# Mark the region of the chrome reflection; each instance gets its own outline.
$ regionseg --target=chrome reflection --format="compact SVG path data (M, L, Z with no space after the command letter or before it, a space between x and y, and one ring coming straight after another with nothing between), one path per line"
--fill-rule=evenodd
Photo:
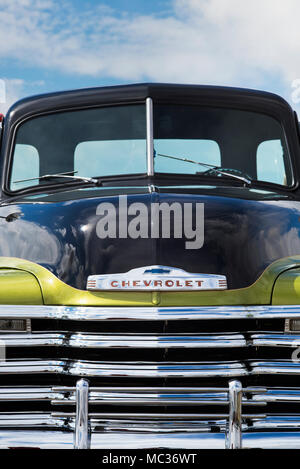
M159 448L178 449L176 448L189 449L224 449L225 445L225 434L222 430L220 433L203 432L199 431L189 432L182 431L174 432L127 432L122 430L114 432L101 432L92 434L91 449L133 449L140 448L144 449ZM36 430L8 430L0 431L0 448L18 448L69 449L73 449L72 434L64 431ZM243 435L243 448L280 449L300 449L300 432L292 431L284 432L261 431L253 432L245 432Z
M248 373L244 365L238 362L211 362L197 363L191 362L185 363L159 362L155 363L143 362L123 362L119 363L113 362L88 362L79 360L71 363L68 370L68 374L79 376L83 376L138 377L142 378L149 377L215 377L219 376L223 377L242 376Z
M134 348L138 349L147 348L225 348L268 347L289 347L294 348L300 345L300 335L288 335L285 333L278 333L266 332L257 334L225 333L220 334L208 333L196 333L182 334L178 333L170 334L149 334L145 333L141 334L99 333L76 332L70 333L56 331L48 332L14 333L0 333L0 340L4 341L6 347L38 347L42 346L78 348Z
M29 347L52 346L79 348L108 348L112 347L117 348L216 348L234 348L247 346L246 340L243 335L231 333L217 334L161 334L157 335L147 334L118 334L110 333L104 334L76 332L77 333L55 332L34 332L32 333L18 333L0 334L0 339L5 342L6 347Z
M54 319L86 321L84 320L101 321L128 321L132 320L151 321L182 320L233 319L253 319L276 318L300 318L300 305L231 306L161 307L110 307L92 306L88 307L82 306L58 306L36 305L0 305L0 319L5 318L13 319L17 318Z
M87 380L82 379L77 382L76 387L76 418L75 422L74 443L74 449L88 449L90 446L90 427L88 411L89 391L89 384Z
M212 362L143 362L139 361L135 362L119 362L74 360L70 359L58 360L27 359L21 360L8 359L7 361L1 363L0 371L0 375L11 374L35 374L52 373L56 374L89 377L95 376L118 377L138 377L142 378L149 377L183 377L187 378L192 377L238 377L256 375L276 374L291 375L300 375L300 363L291 360L247 361L245 363L237 362Z
M241 382L237 380L233 380L229 382L229 412L228 435L228 449L240 449L242 446L242 395L243 391Z

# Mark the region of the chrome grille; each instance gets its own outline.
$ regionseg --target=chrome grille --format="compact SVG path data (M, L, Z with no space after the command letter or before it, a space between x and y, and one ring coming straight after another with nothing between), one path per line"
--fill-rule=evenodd
M13 446L16 440L25 438L27 446L32 446L32 434L36 435L37 446L46 447L50 440L55 447L73 446L68 433L75 434L75 447L86 447L91 434L91 447L98 447L107 444L106 434L120 435L120 447L132 445L136 436L140 445L158 444L160 435L172 447L199 447L211 446L244 447L269 447L284 432L281 445L300 447L300 383L297 378L300 373L300 363L292 361L291 355L300 342L300 335L284 332L285 319L300 318L300 306L216 307L121 308L42 306L10 306L0 305L0 319L31 319L31 328L28 332L0 333L0 340L5 342L7 349L7 360L0 363L0 446ZM46 444L42 432L52 432Z

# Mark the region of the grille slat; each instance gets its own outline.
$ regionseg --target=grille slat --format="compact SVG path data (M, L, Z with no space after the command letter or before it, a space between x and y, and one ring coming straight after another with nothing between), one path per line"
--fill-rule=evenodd
M220 335L212 334L175 334L171 335L167 334L156 335L148 334L134 334L128 335L122 334L101 334L97 333L91 334L80 332L71 334L67 332L51 332L42 332L10 334L0 334L0 339L5 343L6 347L31 347L52 346L82 348L164 348L219 348L246 347L247 345L244 335L238 334L224 334Z
M228 348L261 347L291 347L295 348L300 345L300 335L282 333L266 332L258 334L249 332L246 334L232 333L222 334L205 334L201 333L175 334L142 334L134 333L128 334L102 333L88 333L80 331L75 333L52 331L54 332L46 332L39 331L31 333L11 333L0 334L0 340L4 343L6 347L32 347L51 346L75 348L131 348L136 349L143 348L147 349L156 348L166 349L173 348Z
M18 305L0 305L0 319L53 319L67 321L95 321L99 322L106 321L114 322L131 321L187 321L194 320L201 321L208 320L259 319L300 319L300 305L264 305L258 306L254 305L244 306L211 306L169 307L116 307L72 306Z

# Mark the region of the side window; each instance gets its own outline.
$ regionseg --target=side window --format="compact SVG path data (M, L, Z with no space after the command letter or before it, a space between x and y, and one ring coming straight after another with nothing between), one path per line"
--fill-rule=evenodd
M257 160L257 179L268 182L275 183L283 185L287 185L286 174L284 162L284 155L281 140L270 140L262 142L258 147L256 156Z
M36 148L33 146L25 144L16 144L15 148L11 180L12 181L11 188L13 190L18 190L18 189L39 184L39 180L33 181L29 181L18 184L17 181L32 178L39 177L39 154Z

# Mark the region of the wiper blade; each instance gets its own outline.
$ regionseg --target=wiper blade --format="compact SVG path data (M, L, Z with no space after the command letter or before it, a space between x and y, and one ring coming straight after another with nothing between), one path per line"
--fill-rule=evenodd
M37 177L24 179L22 180L13 181L13 183L18 183L31 181L36 180L40 180L56 178L64 178L81 181L89 183L98 184L99 184L99 180L94 178L87 177L81 176L74 176L74 174L78 172L76 171L71 171L73 172L68 172L52 174L48 174Z
M207 167L208 169L207 171L203 172L203 175L208 173L210 171L215 171L215 172L241 181L250 186L252 182L250 178L243 176L233 174L229 171L227 171L218 166L213 165L206 163L200 162L183 157L177 157L169 155L162 154L160 153L155 153L159 156L186 162L199 165L203 167Z

